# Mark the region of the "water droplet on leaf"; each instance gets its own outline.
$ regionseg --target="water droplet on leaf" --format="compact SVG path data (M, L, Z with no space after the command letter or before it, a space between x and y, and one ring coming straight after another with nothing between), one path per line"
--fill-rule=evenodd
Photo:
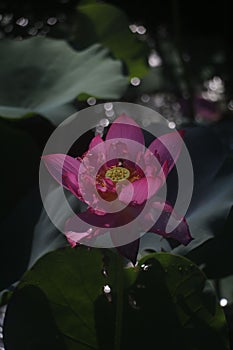
M220 301L220 306L225 307L227 306L228 302L229 301L225 298L221 298Z
M111 293L111 289L109 285L105 285L103 288L104 293L107 294Z
M103 268L102 270L102 274L104 277L108 277L108 272L106 268Z
M112 300L111 287L109 285L105 285L103 288L103 292L108 302L112 302Z
M140 308L134 296L130 294L129 293L128 298L129 304L133 309L137 310L141 309Z
M142 264L141 267L143 271L148 271L150 266L152 265Z

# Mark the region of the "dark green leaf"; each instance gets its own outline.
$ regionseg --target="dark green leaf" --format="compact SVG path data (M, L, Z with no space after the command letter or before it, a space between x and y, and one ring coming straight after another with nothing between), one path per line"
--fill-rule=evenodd
M57 328L47 300L43 292L37 287L28 285L16 292L12 298L9 307L7 308L6 319L5 317L6 326L4 329L4 341L7 349L14 349L23 350L27 349L40 350L65 350L64 342L60 333Z
M38 181L38 172L40 157L40 153L38 148L32 137L28 133L18 129L12 124L0 118L0 138L1 160L1 184L2 182L1 191L1 204L0 219L6 216L9 210L13 209L19 199L30 191Z
M41 151L50 133L53 129L48 121L37 116L33 118L26 118L15 120L0 119L0 139L2 167L1 176L1 186L0 241L1 250L0 259L0 290L8 287L13 283L18 280L25 271L27 267L30 254L34 227L39 217L42 206L41 198L38 187L38 174Z
M228 349L227 333L224 315L209 285L207 289L205 277L197 267L187 259L165 253L149 254L140 261L138 266L134 268L124 269L122 277L123 289L123 321L122 326L121 349L138 348L166 349L177 348L181 350ZM76 248L66 248L48 254L38 261L35 265L24 277L17 290L24 295L24 289L29 285L39 288L46 296L59 331L62 335L65 345L64 349L114 349L116 307L118 303L117 294L119 280L116 266L116 255L108 251L102 252L98 249ZM5 327L10 335L14 338L14 327L11 327L11 320L18 308L10 302L10 308ZM111 288L111 293L103 294L103 288L106 284ZM30 339L34 333L33 329L25 334L25 338ZM24 327L22 322L13 324L19 328ZM211 295L211 302L207 301L206 295ZM102 273L104 265L106 269L107 276ZM16 345L8 350L18 349ZM33 315L29 315L33 325ZM28 302L25 297L23 304Z

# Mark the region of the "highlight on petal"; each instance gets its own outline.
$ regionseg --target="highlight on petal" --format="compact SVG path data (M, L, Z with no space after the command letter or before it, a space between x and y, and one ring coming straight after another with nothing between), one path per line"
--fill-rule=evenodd
M94 237L95 235L99 233L98 230L93 230L92 225L88 224L87 221L88 217L92 219L93 219L93 213L89 212L91 211L89 210L86 211L75 215L67 220L65 224L65 235L68 241L72 247L76 246L79 242L81 244L83 239L90 239ZM94 221L92 224L94 225Z
M77 244L95 245L97 238L106 234L106 240L111 239L112 247L118 248L120 242L124 241L126 232L121 227L134 219L140 212L141 208L138 206L135 207L128 207L119 214L119 212L100 215L96 212L89 208L85 212L79 213L67 220L65 226L65 234L69 243L73 247ZM132 251L130 251L130 244L140 237L140 229L136 235L135 230L131 232L127 232L127 238L130 243L125 245L125 248L120 248L125 257L134 263L137 255L139 241L131 245Z
M179 217L174 211L172 206L169 203L153 202L151 204L151 210L146 219L153 221L153 215L160 210L161 214L158 219L153 225L148 232L153 232L162 236L165 238L172 238L176 240L182 244L185 245L189 244L193 239L190 233L189 228L187 222L184 217ZM168 233L166 231L167 224L171 215L172 215L173 219L177 221L177 226L172 232Z
M95 210L89 208L85 212L79 213L72 217L67 220L65 226L65 234L68 241L73 248L77 244L82 244L82 243L91 245L91 241L94 242L97 237L108 233L110 227L118 226L115 220L119 221L119 216L113 214L107 214L99 215L98 211L93 211Z
M58 183L71 192L80 199L78 188L78 182L77 177L80 165L80 161L74 158L64 154L52 154L48 155L42 156L42 160L43 160L49 172Z
M83 238L87 237L89 234L88 232L84 233L79 233L71 231L66 231L65 234L68 242L73 249L77 244L81 242Z
M162 166L166 160L168 163L168 173L171 171L179 156L182 148L183 142L184 131L180 130L182 131L177 132L173 132L163 135L159 137L151 143L148 149L151 152L155 155ZM148 153L150 152L145 152Z
M89 208L85 211L77 214L67 220L65 226L65 231L66 237L69 232L73 232L77 236L73 236L73 238L76 237L76 243L79 242L88 235L92 238L97 234L104 234L108 229L114 225L115 216L111 214L99 215L94 210Z
M120 212L108 213L104 213L97 211L93 210L93 208L89 208L85 211L77 214L71 218L68 219L65 226L65 231L71 231L81 233L87 232L91 228L95 226L99 229L103 229L105 230L111 228L121 227L131 221L134 217L132 212L126 208ZM135 211L138 213L138 210ZM94 232L94 230L91 231Z

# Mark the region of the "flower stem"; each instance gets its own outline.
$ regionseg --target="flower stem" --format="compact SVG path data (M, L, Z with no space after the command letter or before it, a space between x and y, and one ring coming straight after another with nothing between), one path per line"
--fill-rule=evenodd
M115 339L114 350L120 350L121 348L122 325L123 307L123 267L122 258L118 253L117 255L117 278L116 299L116 314L115 335Z

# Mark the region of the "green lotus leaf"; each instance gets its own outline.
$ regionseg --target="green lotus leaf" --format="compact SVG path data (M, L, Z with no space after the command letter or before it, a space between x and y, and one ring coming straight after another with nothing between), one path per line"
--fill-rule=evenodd
M94 43L99 42L110 49L110 50L117 59L121 59L126 64L130 77L143 77L148 72L149 68L147 61L147 58L149 49L145 42L139 40L135 34L131 33L129 26L129 21L125 13L113 5L99 2L85 2L78 6L77 24L77 28L73 42L78 47L85 47Z
M85 247L77 248L64 248L48 254L43 257L26 273L9 303L4 326L5 342L8 350L38 349L55 341L54 334L64 343L63 350L86 349L113 349L118 341L121 349L157 348L167 350L175 347L180 350L229 349L226 324L224 314L218 302L213 289L201 271L190 261L184 258L166 253L157 253L148 255L142 259L136 267L130 268L120 268L119 261L116 254L98 249L89 249ZM40 302L50 322L51 332L43 330L43 334L38 335L37 324L37 314L41 314L37 306ZM120 331L116 324L121 318ZM31 311L35 303L35 314ZM48 308L44 307L47 300ZM29 299L27 303L27 294Z
M84 93L100 98L111 99L116 99L122 96L128 84L128 79L122 74L122 63L109 57L109 51L101 46L100 44L96 44L82 51L78 52L71 48L65 41L36 37L24 41L2 40L0 44L0 115L15 118L20 117L30 112L33 112L41 114L56 122L56 115L53 111L57 111L59 122L69 116L63 106L75 99L79 94ZM64 110L63 116L58 113L59 107Z

